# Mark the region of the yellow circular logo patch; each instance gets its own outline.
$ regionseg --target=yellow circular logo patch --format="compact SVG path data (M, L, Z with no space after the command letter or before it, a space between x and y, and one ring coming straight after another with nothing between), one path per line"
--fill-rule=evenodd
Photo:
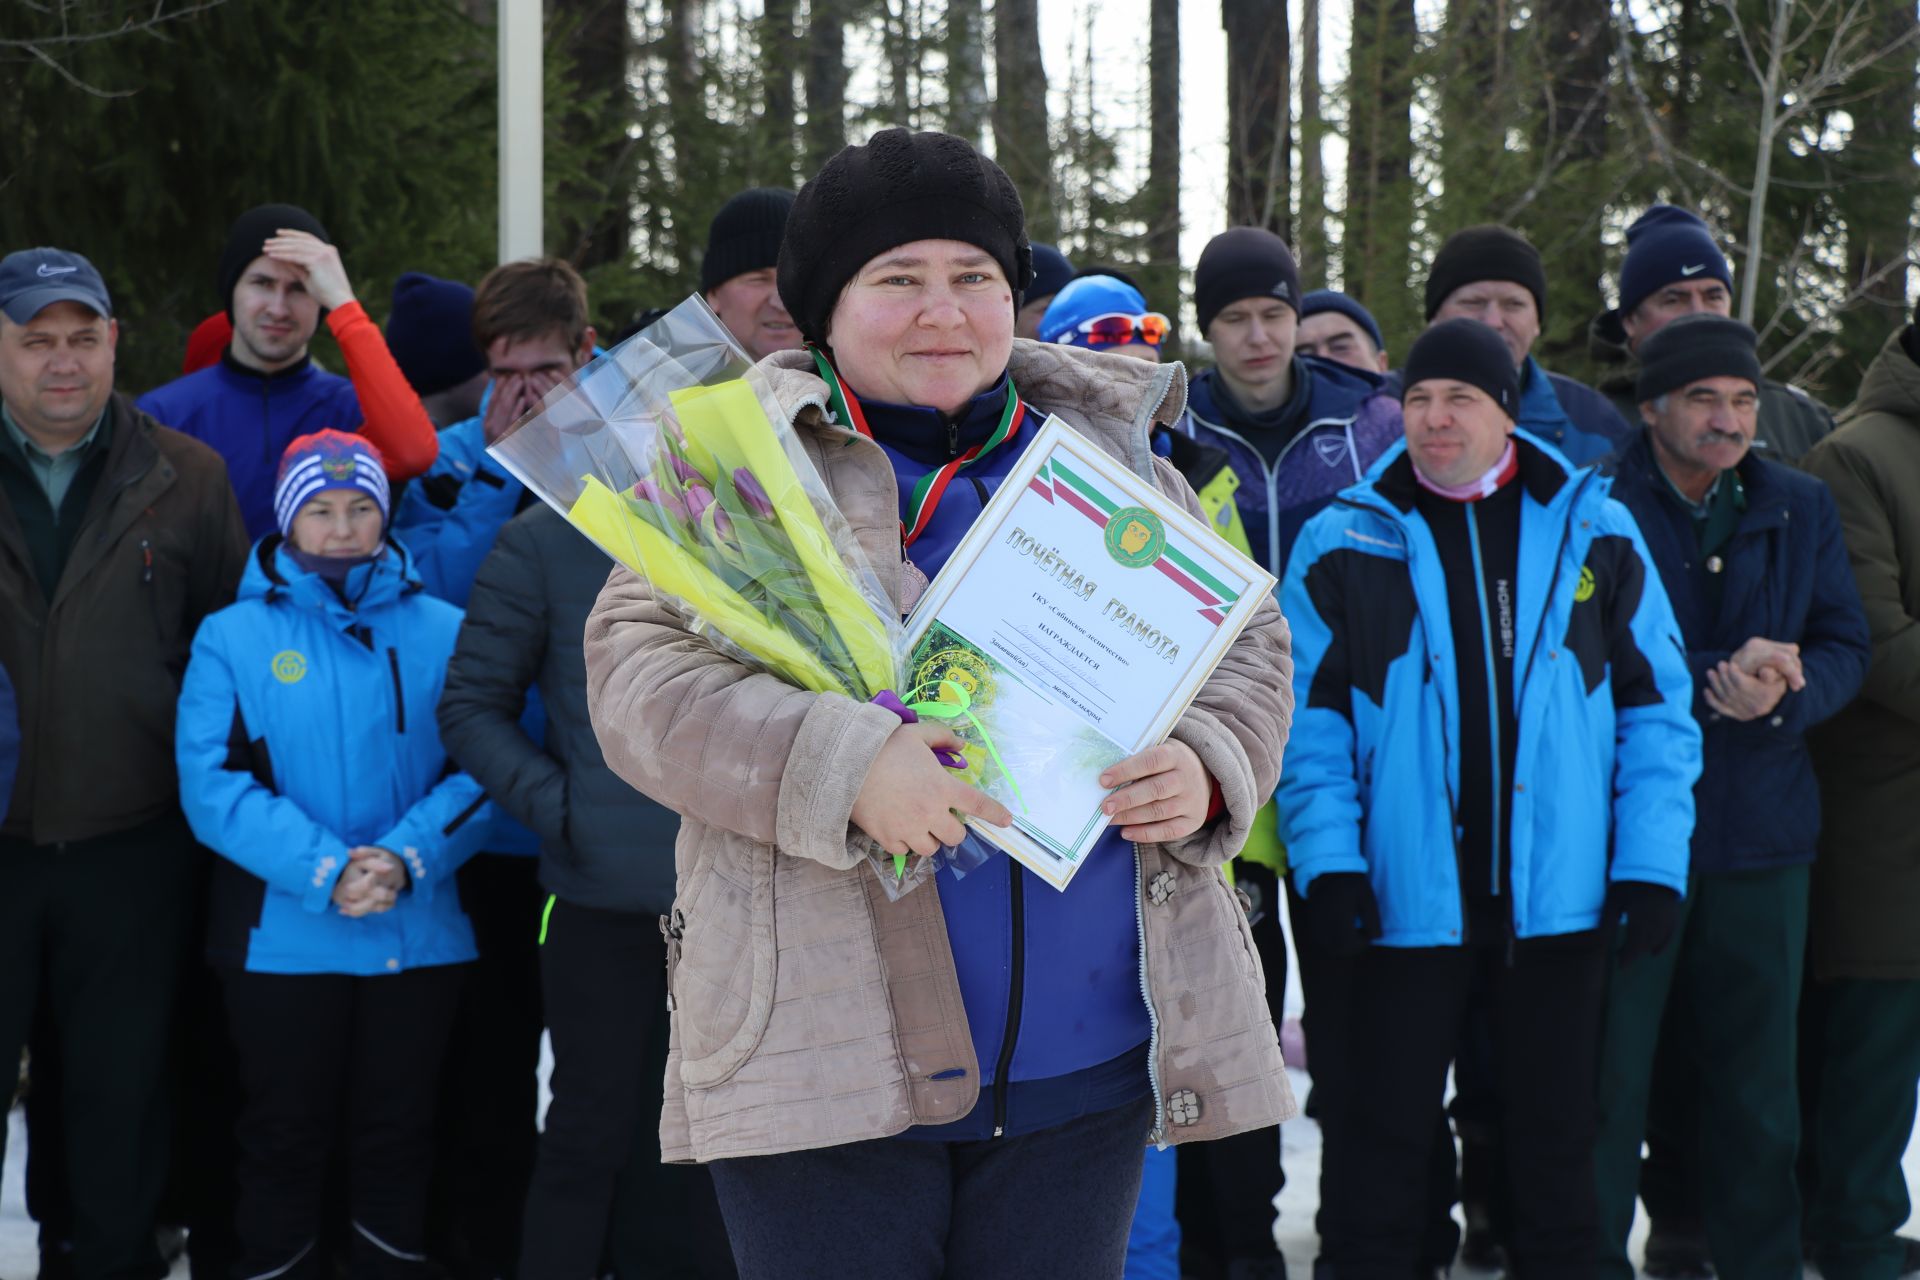
M1155 514L1141 507L1123 507L1113 513L1105 530L1105 547L1111 558L1126 568L1143 568L1149 566L1159 559L1166 546L1165 526Z
M1596 586L1595 578L1590 568L1583 566L1581 570L1580 577L1574 593L1575 603L1584 603L1593 596Z
M274 677L281 683L290 685L299 682L307 673L307 662L303 655L293 650L285 650L275 655L270 665Z

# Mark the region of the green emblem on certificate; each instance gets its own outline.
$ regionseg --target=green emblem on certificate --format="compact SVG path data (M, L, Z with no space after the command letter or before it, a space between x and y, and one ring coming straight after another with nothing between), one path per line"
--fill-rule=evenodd
M994 685L992 664L983 654L963 641L928 652L924 646L912 672L914 700L962 701L950 685L962 691L970 703L990 703ZM959 641L958 637L942 628L948 640Z
M1109 518L1105 533L1105 547L1110 557L1119 564L1131 568L1146 568L1159 560L1166 547L1166 529L1160 517L1142 506L1119 507Z

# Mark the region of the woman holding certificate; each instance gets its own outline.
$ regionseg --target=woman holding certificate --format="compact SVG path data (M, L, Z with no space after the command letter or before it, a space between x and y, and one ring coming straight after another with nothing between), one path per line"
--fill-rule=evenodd
M1294 1111L1246 920L1219 870L1274 787L1292 706L1287 627L1265 600L1165 741L1102 772L1112 825L1062 892L1006 856L891 899L866 864L870 853L930 855L962 838L961 815L1004 826L1013 817L1000 803L950 777L934 752L961 745L950 732L841 696L805 692L740 665L698 637L633 574L617 569L594 608L585 637L592 713L610 768L682 815L675 910L667 920L673 1030L661 1130L665 1159L710 1163L742 1277L1117 1278L1147 1143L1212 1139L1280 1122ZM1051 414L1189 512L1198 504L1147 439L1184 410L1185 370L1013 338L1015 312L1032 268L1021 203L1005 173L959 138L892 128L840 153L799 193L780 254L779 293L810 347L760 364L829 491L903 614L926 588Z

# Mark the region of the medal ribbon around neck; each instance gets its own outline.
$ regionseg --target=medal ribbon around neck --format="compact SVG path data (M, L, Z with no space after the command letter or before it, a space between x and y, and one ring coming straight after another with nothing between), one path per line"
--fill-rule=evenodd
M1009 392L1000 421L988 438L920 479L909 498L907 516L901 523L903 544L910 547L928 526L952 479L965 467L989 454L1018 431L1026 414L1026 406L1009 380ZM829 386L829 406L837 421L848 425L867 439L875 439L857 399L819 348L809 345L809 350L822 377Z

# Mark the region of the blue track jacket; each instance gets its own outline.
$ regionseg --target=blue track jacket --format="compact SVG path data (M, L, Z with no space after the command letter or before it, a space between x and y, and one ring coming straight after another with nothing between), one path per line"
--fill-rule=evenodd
M459 610L426 594L404 550L391 546L381 559L348 575L346 604L323 580L298 568L273 534L255 546L236 603L207 618L195 638L180 701L175 742L185 813L198 839L221 855L212 891L209 958L257 972L373 975L475 959L475 935L448 878L481 845L492 813L477 783L453 766L440 745L435 710L461 618ZM330 896L353 846L383 847L402 857L412 881L391 911L354 920L339 913Z
M1516 600L1516 747L1509 849L1514 934L1524 939L1596 928L1608 879L1646 881L1684 892L1701 749L1685 652L1667 596L1630 514L1608 495L1609 477L1574 468L1552 448L1519 431L1522 501ZM1455 798L1459 795L1459 702L1445 582L1432 534L1415 508L1413 468L1402 442L1302 530L1283 583L1282 606L1292 628L1296 711L1277 798L1296 883L1304 894L1322 873L1365 872L1380 904L1383 946L1418 947L1461 944L1463 911Z

